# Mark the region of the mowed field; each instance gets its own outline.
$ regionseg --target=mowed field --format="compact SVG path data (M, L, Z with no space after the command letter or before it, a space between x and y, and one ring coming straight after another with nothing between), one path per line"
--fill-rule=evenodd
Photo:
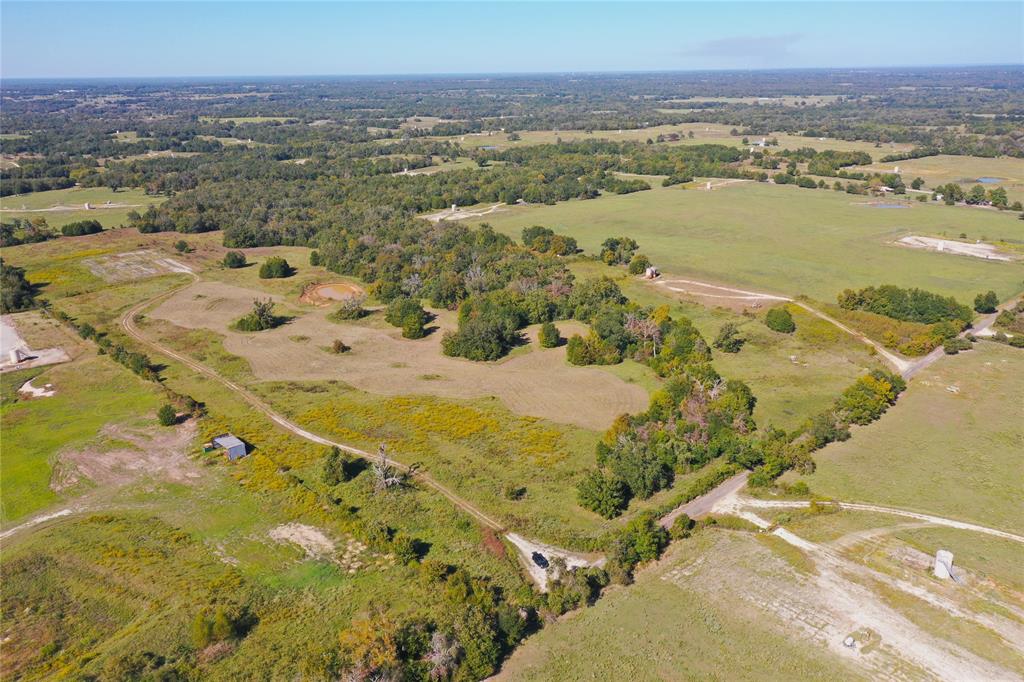
M864 170L890 173L898 166L905 183L909 185L915 177L921 177L925 182L926 189L953 182L966 187L981 183L987 189L1002 187L1006 190L1010 202L1024 201L1024 159L1009 157L988 158L971 156L938 155L883 164L878 163L868 166L856 167L851 170ZM979 183L978 178L989 178L991 182Z
M142 212L150 205L162 203L167 197L146 195L141 189L124 189L114 192L108 188L70 188L3 197L0 201L0 217L6 220L14 217L30 219L43 216L51 227L58 228L68 223L89 219L96 219L107 229L124 225L131 210ZM91 208L85 209L87 202Z
M663 272L787 295L803 294L830 302L845 288L889 283L904 286L915 286L968 301L979 291L995 289L1002 300L1021 290L1024 269L1020 263L994 263L966 257L919 251L895 246L891 243L905 234L967 233L971 238L1024 239L1024 224L1012 215L983 210L933 205L914 205L901 209L878 208L870 198L835 192L747 182L736 183L710 192L678 189L658 189L625 195L606 195L591 201L570 201L551 206L516 207L478 219L518 239L524 227L540 224L575 237L586 252L597 252L604 238L629 235Z
M900 401L875 424L855 429L849 442L832 444L815 454L817 472L803 478L816 493L844 500L879 504L941 515L1024 534L1021 504L1024 499L1024 351L989 342L980 342L969 352L942 359L913 380Z

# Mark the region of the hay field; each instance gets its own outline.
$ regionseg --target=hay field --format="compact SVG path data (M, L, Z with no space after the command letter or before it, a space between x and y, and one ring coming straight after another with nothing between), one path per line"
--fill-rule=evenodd
M969 352L944 358L914 379L895 407L873 425L855 429L850 441L833 444L815 454L817 472L804 478L815 492L845 500L867 502L910 509L969 521L1020 533L1024 531L1021 503L1024 498L1024 387L1024 351L997 344L981 341Z
M977 292L992 288L1004 299L1019 291L1024 274L1020 264L987 262L903 248L891 242L910 233L967 232L969 236L985 235L992 239L1024 240L1024 224L1011 214L936 205L915 205L899 211L876 208L866 199L832 191L740 182L709 192L678 189L655 190L624 195L606 195L591 201L570 201L551 206L518 206L477 220L518 239L524 227L540 224L576 237L584 251L596 253L605 237L624 235L637 239L642 251L665 273L786 295L804 294L828 302L844 289L885 283L920 287L969 302Z
M0 201L0 215L3 219L44 217L51 227L58 228L71 222L89 219L98 220L106 229L118 227L126 223L128 211L135 210L141 212L149 205L162 203L167 197L146 195L142 190L125 189L114 192L107 188L73 188L55 190L3 197ZM91 205L90 211L83 208L86 203Z
M1010 203L1017 201L1024 201L1024 159L1009 157L988 158L971 156L938 155L914 159L881 164L877 162L869 166L856 167L851 170L863 170L883 172L891 172L898 166L902 177L908 185L916 177L921 177L925 182L924 189L931 189L937 186L951 182L960 184L966 188L978 184L982 184L987 189L1002 187L1006 190ZM991 183L979 183L977 179L982 177L998 179Z
M603 430L621 413L642 411L647 405L647 392L637 385L630 384L601 369L569 366L565 361L565 348L541 349L533 341L536 329L526 330L532 341L527 352L518 352L496 363L478 363L441 355L440 344L443 330L455 328L454 313L438 310L433 333L418 341L401 339L400 330L383 323L380 312L359 322L337 323L326 320L327 308L305 313L278 328L254 334L236 333L227 327L250 309L253 298L263 295L259 291L215 282L202 282L176 294L148 315L187 329L206 329L224 335L224 349L248 361L256 378L267 380L339 380L363 390L384 395L428 395L464 399L497 395L514 413L544 418L593 430ZM342 339L353 350L340 356L326 351L335 339ZM564 337L583 328L578 323L559 323ZM285 304L285 299L275 296L275 300Z

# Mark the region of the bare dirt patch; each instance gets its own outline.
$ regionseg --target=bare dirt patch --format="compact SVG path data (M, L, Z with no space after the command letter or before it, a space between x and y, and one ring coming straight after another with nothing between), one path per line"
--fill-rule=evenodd
M84 264L92 273L108 282L120 282L157 276L165 274L178 273L188 274L192 272L191 268L174 259L166 257L155 251L147 249L114 254L83 260Z
M460 220L480 217L494 213L507 210L505 203L497 203L489 207L483 208L466 208L458 207L441 210L441 211L423 216L428 220L435 223L444 220Z
M332 562L349 574L353 574L360 570L386 567L394 563L390 555L383 555L371 552L365 544L353 538L348 538L343 550L338 551L335 542L318 528L296 522L276 526L268 532L269 537L278 543L290 543L296 545L302 549L307 558Z
M354 284L346 282L324 284L313 284L306 288L300 297L300 302L320 307L327 306L342 300L365 295L364 289Z
M994 245L980 242L970 243L938 238L910 235L901 238L894 243L898 245L940 253L945 253L953 255L969 256L986 260L1007 261L1013 260L1010 255L999 252Z
M188 329L206 328L224 335L224 349L247 360L257 378L268 380L340 380L359 389L383 395L423 394L449 398L466 399L495 396L515 413L603 431L618 414L642 411L649 401L645 390L598 368L570 366L565 359L565 346L544 350L533 344L496 363L480 363L444 356L440 350L443 330L456 328L455 313L436 310L435 331L422 340L402 339L400 330L383 323L379 313L360 321L336 323L326 320L326 309L309 312L276 329L249 334L229 330L229 323L249 310L255 291L206 281L178 292L149 315ZM578 322L559 322L564 337L586 331ZM341 356L324 351L338 338L352 348ZM526 338L535 339L536 328L526 329ZM290 339L297 336L309 338L300 344Z
M115 447L105 447L101 444L59 453L50 487L58 492L69 488L85 479L100 485L119 487L146 478L153 478L178 483L193 483L202 476L200 469L187 455L190 444L196 436L195 422L189 421L175 427L133 428L110 424L101 429L99 437Z
M34 342L47 343L66 341L67 337L54 330L58 325L50 319L45 319L36 311L0 316L0 371L7 371L24 369L69 361L71 357L63 348L57 347L32 349L21 330L28 330L27 336L31 336Z
M36 398L51 397L56 395L56 390L50 382L38 387L33 386L32 380L29 380L18 389L19 394L28 398Z

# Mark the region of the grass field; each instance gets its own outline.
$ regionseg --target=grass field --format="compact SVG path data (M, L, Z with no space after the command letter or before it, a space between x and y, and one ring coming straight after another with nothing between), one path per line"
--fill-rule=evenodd
M570 201L551 206L516 207L478 219L518 239L523 227L540 224L576 237L584 250L594 253L606 237L629 235L663 272L791 295L800 294L831 302L842 289L887 283L919 287L968 301L979 291L992 288L1004 299L1020 290L1024 272L1019 263L997 263L946 254L923 252L893 246L890 242L908 233L964 232L1002 239L1024 239L1024 224L1013 216L972 209L925 205L894 211L868 205L868 198L827 191L753 183L738 183L712 192L672 189L660 189L587 201Z
M870 166L856 167L850 170L866 170L882 172L892 172L897 165L905 183L909 185L915 177L921 177L925 182L924 189L932 189L936 186L952 182L968 188L978 183L978 177L995 178L994 182L982 184L987 189L993 189L1000 186L1006 189L1010 202L1024 201L1024 159L1009 157L986 158L982 157L966 156L939 155L884 164L876 163Z
M580 680L603 679L613 669L618 679L644 680L800 680L863 679L859 671L805 638L772 614L762 612L742 595L753 575L760 575L762 591L779 579L779 572L788 572L784 560L773 556L750 536L718 532L675 543L664 559L638 575L635 585L610 592L593 607L550 626L528 640L506 663L498 680ZM738 580L735 589L711 590L704 580L711 573ZM754 559L765 562L755 569Z
M95 356L85 356L72 363L53 366L36 378L34 384L53 383L57 395L5 404L1 411L4 431L4 450L0 465L0 477L3 481L2 522L7 524L52 504L59 497L49 488L55 454L63 448L73 448L93 439L104 424L154 420L160 394L152 384L148 384L107 358Z
M89 219L98 220L106 229L118 227L126 223L128 212L132 210L143 212L149 204L160 204L167 198L160 196L150 196L137 189L124 189L114 192L107 188L69 188L4 197L0 202L0 217L7 219L15 217L28 218L43 217L51 227L58 228L68 223ZM105 208L107 201L117 207ZM86 203L91 205L90 211L83 208Z
M265 116L233 117L226 117L204 116L199 119L205 122L232 122L236 124L257 123L294 121L298 119L287 117Z
M829 324L794 306L790 307L798 330L790 335L772 332L761 321L767 309L758 310L754 319L725 308L710 307L680 298L663 288L651 285L627 274L624 268L606 266L596 261L582 260L572 263L571 268L578 279L612 276L630 300L651 307L669 304L673 314L690 318L707 340L713 339L723 324L730 323L737 325L747 342L738 354L714 352L714 364L718 372L727 378L743 380L751 387L758 401L753 414L759 425L773 424L780 428L792 429L832 400L864 371L879 366L877 359L869 354L866 346ZM641 365L640 370L616 369L624 366L613 366L606 369L638 382L644 382L652 372Z
M720 144L737 147L745 147L760 140L761 136L749 136L747 145L742 144L743 136L729 134L733 127L721 124L697 122L636 129L610 130L596 130L588 133L584 130L517 131L521 139L517 141L508 141L506 133L480 134L471 134L429 139L444 139L456 142L468 149L491 146L501 150L513 147L541 144L555 144L558 140L573 141L593 139L604 139L614 141L635 141L644 142L648 139L655 139L660 135L679 134L681 139L669 145ZM913 145L900 143L886 143L877 147L870 142L812 138L781 133L774 133L762 137L778 138L779 146L771 149L811 147L819 150L830 149L841 151L864 151L874 159L893 153L910 150ZM694 134L693 138L687 137L690 132Z
M981 342L970 352L944 358L916 377L900 400L878 423L856 429L848 442L831 445L816 454L817 473L802 477L815 492L839 499L881 504L951 517L1020 533L1024 528L1020 505L1024 495L1024 412L1024 381L1024 352L1003 345Z

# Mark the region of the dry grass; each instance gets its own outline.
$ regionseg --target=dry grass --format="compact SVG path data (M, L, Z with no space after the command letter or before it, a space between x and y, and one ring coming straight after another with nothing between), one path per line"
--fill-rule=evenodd
M340 380L357 388L382 395L428 395L464 399L492 396L500 398L512 412L603 431L618 414L645 409L648 395L644 389L596 368L573 367L565 362L565 348L541 349L534 344L497 363L479 363L444 356L440 349L442 332L455 326L454 314L439 310L434 332L417 341L401 339L400 330L384 324L377 313L364 321L337 323L326 320L327 309L309 312L276 329L253 334L239 333L228 329L229 324L247 311L260 292L215 282L203 282L177 293L149 315L187 329L205 329L224 335L224 349L248 361L256 378L267 380ZM336 339L342 340L353 349L341 356L323 351ZM583 330L579 324L561 323L563 336ZM533 340L537 330L532 328L525 333ZM308 337L308 341L295 342L292 337Z

